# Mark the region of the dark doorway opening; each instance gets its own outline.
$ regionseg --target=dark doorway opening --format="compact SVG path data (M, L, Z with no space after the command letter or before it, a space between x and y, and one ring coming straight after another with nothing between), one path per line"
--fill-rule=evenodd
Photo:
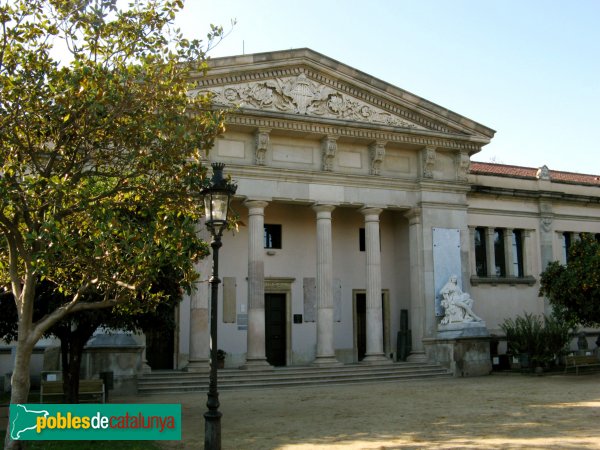
M175 339L175 306L164 309L163 314L168 317L162 317L165 322L164 326L148 328L143 331L146 336L146 357L148 365L154 370L170 370L174 369Z
M364 359L366 352L366 293L357 293L356 296L356 322L357 328L356 333L357 337L357 341L358 361L362 361Z
M287 332L286 309L286 294L269 293L265 295L265 342L266 358L268 363L273 366L286 366L286 336Z
M356 293L356 301L355 305L356 311L356 341L358 361L362 361L364 359L366 352L367 329L366 324L366 293L362 292L363 293ZM385 353L386 341L385 337L386 335L386 331L385 318L387 313L387 309L385 299L385 293L382 293L382 321L383 319L382 327L384 351Z

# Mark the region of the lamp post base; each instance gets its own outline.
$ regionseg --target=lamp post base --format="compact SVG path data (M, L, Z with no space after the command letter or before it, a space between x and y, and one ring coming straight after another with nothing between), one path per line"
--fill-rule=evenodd
M218 411L208 411L204 413L205 423L205 427L204 450L221 450L221 420L222 414Z

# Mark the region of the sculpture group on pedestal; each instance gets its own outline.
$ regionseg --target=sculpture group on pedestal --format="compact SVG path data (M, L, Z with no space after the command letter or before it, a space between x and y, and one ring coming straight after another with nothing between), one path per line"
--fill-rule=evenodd
M468 293L463 293L461 289L458 285L458 277L455 275L451 275L448 281L440 291L441 299L441 306L445 309L445 314L440 323L442 325L454 323L484 322L472 311L473 300Z

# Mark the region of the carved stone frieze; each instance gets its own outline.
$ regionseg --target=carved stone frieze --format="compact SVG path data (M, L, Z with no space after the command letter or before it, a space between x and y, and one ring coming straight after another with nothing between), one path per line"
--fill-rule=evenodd
M468 175L470 166L470 158L468 152L464 151L460 151L456 156L457 179L461 181L465 181L468 179Z
M255 109L305 115L383 125L424 130L425 128L347 94L323 84L315 82L306 77L305 73L301 73L297 76L269 79L264 81L233 84L221 87L210 87L205 90L213 94L213 103L227 106L237 106Z
M421 150L422 168L422 176L425 178L433 178L433 168L435 163L436 157L436 151L435 147L428 146Z
M385 156L385 141L376 141L369 146L369 152L371 163L371 168L370 173L373 175L379 175L381 166Z
M337 136L328 136L323 138L321 142L322 149L323 167L324 171L333 171L333 163L337 150Z
M258 165L265 165L265 156L269 145L270 135L270 129L266 128L259 128L255 134L255 163Z

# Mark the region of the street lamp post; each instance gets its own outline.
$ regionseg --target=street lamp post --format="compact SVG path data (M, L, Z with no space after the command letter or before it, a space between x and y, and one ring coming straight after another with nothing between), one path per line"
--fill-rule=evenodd
M223 169L225 165L221 163L212 163L213 175L209 185L201 191L204 198L206 225L212 236L211 246L213 255L213 272L210 280L211 288L210 311L210 366L209 387L206 404L208 411L204 413L205 421L205 450L221 450L221 420L222 413L218 410L220 406L217 387L217 373L218 327L218 311L217 306L218 286L221 281L218 274L218 260L219 250L222 246L221 237L227 225L228 208L231 197L235 194L237 186L229 180L223 178Z

